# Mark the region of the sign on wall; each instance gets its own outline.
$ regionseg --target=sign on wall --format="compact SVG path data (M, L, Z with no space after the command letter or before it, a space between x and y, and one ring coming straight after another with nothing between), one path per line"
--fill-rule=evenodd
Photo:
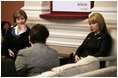
M53 1L53 6L52 10L54 11L58 11L71 12L90 12L90 8L91 2L89 1Z

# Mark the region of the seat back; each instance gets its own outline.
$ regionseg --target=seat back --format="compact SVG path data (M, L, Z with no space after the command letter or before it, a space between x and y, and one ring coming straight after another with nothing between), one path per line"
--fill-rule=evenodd
M2 43L4 41L6 33L7 33L7 31L11 26L10 22L6 21L2 21L1 24L1 29L2 33L1 31L2 35L1 33L2 39ZM7 26L7 24L8 24L8 25Z
M117 29L109 29L108 31L112 38L112 45L111 50L109 56L116 56L117 57ZM115 60L109 61L106 62L106 66L113 66L113 65L117 66L117 58Z
M111 51L109 55L112 56L117 55L117 29L109 29L108 32L111 36L112 38L112 44Z

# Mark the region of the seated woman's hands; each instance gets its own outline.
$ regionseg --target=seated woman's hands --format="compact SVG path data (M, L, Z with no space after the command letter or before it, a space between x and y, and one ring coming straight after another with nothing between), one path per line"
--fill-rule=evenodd
M78 57L78 55L75 55L75 62L76 62L82 59L84 57Z
M9 56L14 57L15 56L13 51L9 49L8 48Z

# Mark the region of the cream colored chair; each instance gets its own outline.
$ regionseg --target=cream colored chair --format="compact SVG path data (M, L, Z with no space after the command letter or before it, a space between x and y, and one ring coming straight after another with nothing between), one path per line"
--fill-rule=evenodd
M76 63L68 64L53 68L52 69L51 71L44 72L38 75L34 76L31 77L117 77L117 67L115 66L110 66L105 68L99 69L100 65L100 61L99 60L102 59L103 60L102 56L101 58L100 56L98 60L97 58L93 56L88 56L82 59ZM107 58L106 56L105 59ZM110 59L109 57L108 59ZM112 58L111 59L112 61Z

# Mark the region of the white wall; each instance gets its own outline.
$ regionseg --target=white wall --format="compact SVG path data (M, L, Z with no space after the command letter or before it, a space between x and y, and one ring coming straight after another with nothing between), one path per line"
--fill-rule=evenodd
M65 48L67 47L74 48L73 52L74 51L76 51L77 47L81 44L88 33L90 32L88 22L87 24L87 19L44 19L39 17L40 14L43 14L50 13L50 6L49 8L50 3L47 1L25 1L25 6L21 9L25 10L28 16L27 24L31 27L35 24L39 23L44 24L49 28L50 33L50 37L48 39L47 44L53 46L61 47ZM117 46L117 1L95 1L95 3L94 7L91 11L92 13L97 12L101 13L104 16L107 26L110 30L111 31L116 31L114 34L113 32L115 43L114 41L115 46ZM71 49L71 52L67 51L64 51L60 49L59 53L70 53L73 51ZM115 48L114 54L116 54L117 50Z

